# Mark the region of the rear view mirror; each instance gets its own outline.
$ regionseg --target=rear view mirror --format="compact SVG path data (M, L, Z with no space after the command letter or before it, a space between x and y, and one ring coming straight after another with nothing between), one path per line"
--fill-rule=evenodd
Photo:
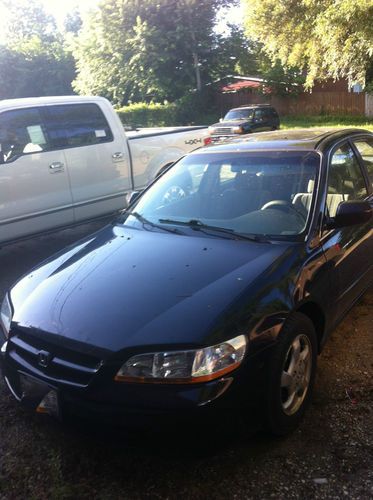
M224 121L223 117L222 119L221 117L219 120L220 123Z
M372 209L369 203L365 201L347 201L339 203L335 217L330 220L327 224L327 228L330 229L339 228L361 224L368 222L372 216Z

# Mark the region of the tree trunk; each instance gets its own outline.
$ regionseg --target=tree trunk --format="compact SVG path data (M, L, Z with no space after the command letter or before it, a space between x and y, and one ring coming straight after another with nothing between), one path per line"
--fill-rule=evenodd
M199 63L198 54L195 52L193 52L193 60L196 76L196 83L198 92L201 92L202 88Z

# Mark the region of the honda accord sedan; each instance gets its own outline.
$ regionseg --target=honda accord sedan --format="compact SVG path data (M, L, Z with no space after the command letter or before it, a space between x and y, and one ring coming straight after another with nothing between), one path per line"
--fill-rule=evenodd
M266 133L195 151L174 164L143 192L134 195L128 208L111 224L46 260L17 282L6 295L1 308L0 336L2 372L8 389L19 402L33 411L67 418L79 417L145 425L157 418L176 420L180 417L198 422L223 419L230 426L236 417L248 423L253 417L272 433L282 435L296 428L310 401L315 377L317 358L332 330L373 281L372 183L373 175L373 134L363 130L308 130Z

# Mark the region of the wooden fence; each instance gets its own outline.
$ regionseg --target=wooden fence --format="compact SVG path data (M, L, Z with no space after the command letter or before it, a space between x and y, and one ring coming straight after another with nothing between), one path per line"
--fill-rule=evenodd
M288 96L284 97L276 96L264 96L260 94L241 91L236 93L216 93L216 103L219 107L223 115L230 108L248 104L256 104L267 103L273 105L281 115L317 115L321 114L334 115L364 115L366 110L366 93L334 92L325 92L303 93L293 97ZM373 103L371 105L373 109Z

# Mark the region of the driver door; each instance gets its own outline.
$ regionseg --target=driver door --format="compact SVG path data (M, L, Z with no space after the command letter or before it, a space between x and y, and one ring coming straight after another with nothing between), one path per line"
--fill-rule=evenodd
M47 132L37 107L5 111L0 114L0 242L12 240L34 233L40 232L73 222L72 198L63 150L57 151L51 151Z
M366 223L330 230L324 230L322 242L324 252L328 262L331 289L331 306L334 322L338 321L360 295L369 285L370 269L372 265L371 258L373 252L372 221ZM328 178L326 198L325 215L326 220L335 216L339 204L344 201L368 200L369 196L367 182L357 158L350 144L346 142L332 152L328 169Z

